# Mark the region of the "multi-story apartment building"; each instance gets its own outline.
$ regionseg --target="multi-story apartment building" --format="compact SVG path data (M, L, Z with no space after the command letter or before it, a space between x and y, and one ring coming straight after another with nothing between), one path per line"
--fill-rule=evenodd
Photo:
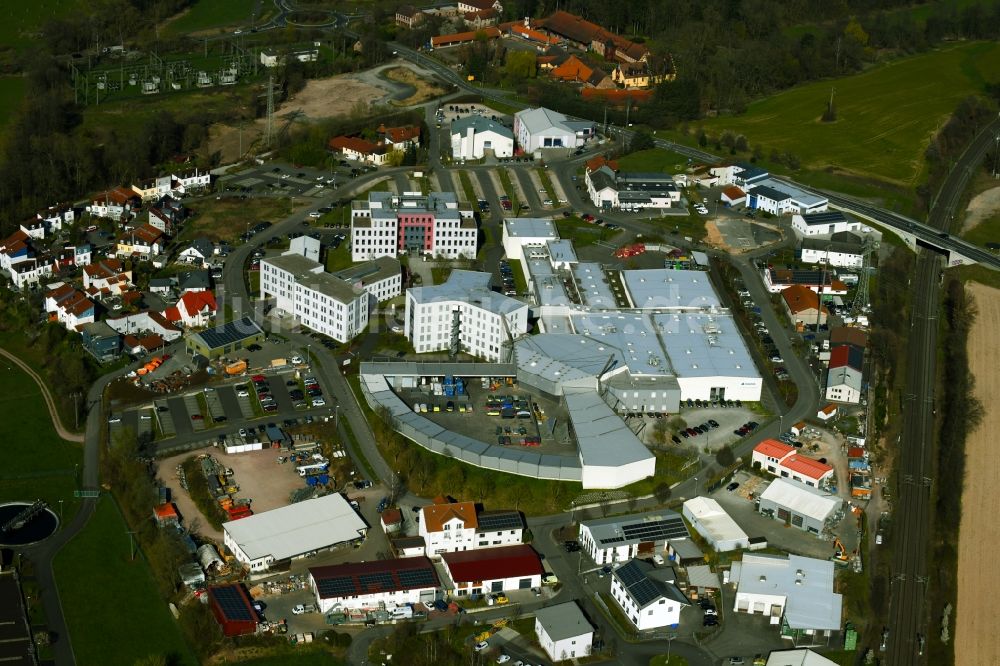
M357 262L384 256L395 257L401 254L421 254L449 258L475 258L477 247L477 226L471 209L460 209L455 194L448 192L427 194L407 193L400 195L387 192L371 192L367 201L354 201L352 207L351 234L352 260Z

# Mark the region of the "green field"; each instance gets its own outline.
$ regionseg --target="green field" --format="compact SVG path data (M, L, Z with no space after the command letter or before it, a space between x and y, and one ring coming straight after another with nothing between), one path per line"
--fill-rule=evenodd
M0 45L18 48L30 44L39 30L46 22L77 11L85 4L82 0L46 0L42 2L21 2L11 1L0 4Z
M175 18L168 20L165 32L169 34L183 34L221 27L231 27L250 26L252 19L251 13L255 3L251 0L200 0L192 7Z
M0 132L9 121L24 97L26 89L26 79L22 77L0 77Z
M962 237L968 241L977 245L984 246L988 243L1000 243L1000 214L994 214L978 223L971 229L961 234Z
M624 155L616 160L621 171L642 172L660 172L681 173L687 168L688 158L673 151L657 148L653 148Z
M165 655L169 664L197 664L165 602L158 594L149 566L141 556L131 559L128 529L110 496L100 500L96 511L84 530L61 551L54 562L54 570L66 619L72 638L77 663L131 666L138 660L149 655Z
M952 45L924 54L896 61L861 74L835 80L804 85L753 103L742 116L708 119L702 124L709 135L717 135L726 130L745 135L752 146L760 146L766 156L774 150L792 153L800 159L803 167L816 170L834 168L852 174L885 179L911 187L919 183L924 171L923 153L930 137L965 96L982 90L984 83L1000 79L1000 44L976 42ZM831 88L835 88L836 122L823 124L820 119L830 95Z

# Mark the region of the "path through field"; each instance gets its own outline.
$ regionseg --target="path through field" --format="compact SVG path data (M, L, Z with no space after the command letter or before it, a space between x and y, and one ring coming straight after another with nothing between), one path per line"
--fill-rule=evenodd
M0 353L8 360L16 364L30 376L38 385L41 391L55 429L58 435L63 439L69 441L82 443L84 440L84 434L73 433L67 428L63 424L56 409L54 400L51 395L47 386L38 374L29 366L17 357L4 349L0 349Z
M996 545L1000 539L1000 493L996 493L996 481L1000 476L1000 456L996 455L995 440L1000 427L1000 410L991 407L990 402L1000 395L1000 347L997 343L997 332L1000 328L1000 290L971 282L967 287L974 299L979 313L969 336L968 349L970 368L975 378L975 395L985 406L983 422L966 440L966 470L963 490L959 545L958 590L954 641L956 666L980 666L986 664L1000 664L1000 641L995 639L996 620L1000 613L1000 579L985 572L984 567L994 559Z

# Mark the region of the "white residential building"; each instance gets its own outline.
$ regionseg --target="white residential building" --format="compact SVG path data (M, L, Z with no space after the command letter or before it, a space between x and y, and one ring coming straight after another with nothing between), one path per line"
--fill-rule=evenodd
M669 567L657 568L642 560L634 559L613 570L611 576L611 595L626 616L639 631L651 630L669 626L675 627L679 624L681 609L689 603L685 596L676 586L673 570Z
M420 603L430 604L435 600L439 584L434 565L425 557L411 557L406 558L342 564L309 568L309 581L320 613L384 609L389 610L409 604Z
M205 264L215 253L215 246L207 237L199 237L194 240L178 254L177 261L186 263L197 264Z
M351 243L352 260L357 262L384 256L396 257L399 253L421 254L450 259L463 258L475 259L477 248L477 227L472 210L460 209L454 193L447 192L424 195L417 193L405 193L401 195L385 192L370 192L368 201L357 201L352 204Z
M263 297L275 297L277 308L294 316L300 324L341 342L348 342L367 327L372 307L376 302L399 294L401 287L401 270L398 261L387 258L335 274L326 273L322 264L295 253L290 252L262 260L260 267L261 293Z
M511 130L497 122L477 116L469 116L452 122L450 132L453 159L457 160L480 159L484 157L487 151L492 151L493 155L499 158L512 156L514 148L514 138Z
M65 227L71 226L75 219L75 212L71 205L65 204L61 204L49 208L43 211L37 213L37 217L44 222L49 233L60 231Z
M579 542L584 552L596 563L601 565L627 561L635 558L652 557L666 550L667 541L691 538L681 516L675 512L667 510L660 510L643 513L584 521L579 525Z
M143 202L147 202L154 201L167 194L172 190L173 182L173 177L169 175L165 176L161 176L136 184L132 184L132 190L139 195Z
M593 642L593 627L578 606L576 600L563 603L537 609L535 613L535 631L540 645L552 661L560 661L590 656Z
M717 179L716 184L723 186L735 185L745 190L768 178L770 174L765 170L752 164L744 163L733 164L710 168L709 173Z
M834 562L792 555L786 558L769 555L744 554L742 561L733 562L730 573L730 582L737 586L733 612L764 615L772 625L783 624L783 635L796 637L811 636L814 640L840 630L842 610L842 595L834 593Z
M75 331L81 326L95 321L95 305L84 293L65 283L60 282L50 286L50 290L45 295L45 311L53 318L71 331Z
M527 153L533 153L540 149L553 148L574 149L582 146L589 140L596 136L596 122L573 120L561 113L544 108L519 110L514 116L514 134L521 149Z
M9 269L11 282L18 289L37 284L44 278L52 275L53 271L53 266L52 262L46 260L35 258L29 258L29 259L12 264Z
M444 502L425 506L421 510L421 517L418 528L418 535L424 539L427 554L433 557L448 552L458 552L476 549L476 530L478 526L476 510L474 502Z
M824 264L835 267L857 269L863 267L864 245L861 237L852 232L836 232L826 239L815 236L805 236L801 242L800 258L803 263Z
M359 542L366 536L368 525L341 494L332 494L289 505L223 524L224 543L237 560L253 572L264 571L274 564L304 557L340 544Z
M524 524L520 513L516 511L504 510L496 511L485 511L477 513L477 524L475 538L476 548L488 548L522 544Z
M478 596L539 587L544 570L539 556L530 545L519 544L514 545L459 552L446 552L441 554L442 566L452 584L450 588L456 596Z
M172 174L173 181L172 186L173 190L181 193L185 193L191 190L195 190L205 188L211 186L211 172L204 172L197 169L191 172L183 172Z
M404 333L418 353L447 350L459 351L494 362L501 359L505 345L528 332L528 304L492 291L489 287L491 277L489 273L455 270L443 285L407 289Z
M861 371L846 365L838 367L831 367L828 371L825 392L826 399L831 401L852 404L859 404L862 396L863 384L863 375Z
M26 234L29 238L36 239L44 239L46 235L46 225L44 221L36 218L33 218L19 224L20 230Z
M749 547L749 537L725 511L718 502L712 499L698 496L684 502L682 511L684 516L691 524L694 529L718 552L724 552Z

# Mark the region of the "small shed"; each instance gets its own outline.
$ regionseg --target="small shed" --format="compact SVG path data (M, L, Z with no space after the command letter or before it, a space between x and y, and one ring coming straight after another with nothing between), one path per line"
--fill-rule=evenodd
M718 574L711 571L710 567L706 565L694 565L688 567L686 571L688 578L688 587L692 588L698 592L699 596L704 596L705 593L721 589L721 583Z
M194 588L201 586L206 582L206 577L203 570L199 564L195 562L190 562L180 566L178 569L179 576L182 582L189 587Z
M175 526L179 524L179 515L174 504L168 502L159 505L155 507L153 512L154 518L158 526L162 527L167 526Z
M223 634L228 637L251 634L256 633L258 622L258 617L247 592L240 584L208 587L208 596L210 609L223 630Z
M399 531L403 524L403 513L397 508L391 508L383 511L380 518L383 528L386 533L394 533Z
M790 432L796 437L800 436L805 430L807 426L806 421L802 421L797 423L790 428Z
M819 410L817 414L818 418L824 421L828 421L836 416L838 412L837 406L833 404L829 404Z
M202 568L207 572L212 572L224 566L224 562L220 556L216 547L212 544L204 544L198 548L197 556Z
M402 537L391 540L391 544L398 558L403 558L423 556L426 554L426 547L424 538L419 536Z

